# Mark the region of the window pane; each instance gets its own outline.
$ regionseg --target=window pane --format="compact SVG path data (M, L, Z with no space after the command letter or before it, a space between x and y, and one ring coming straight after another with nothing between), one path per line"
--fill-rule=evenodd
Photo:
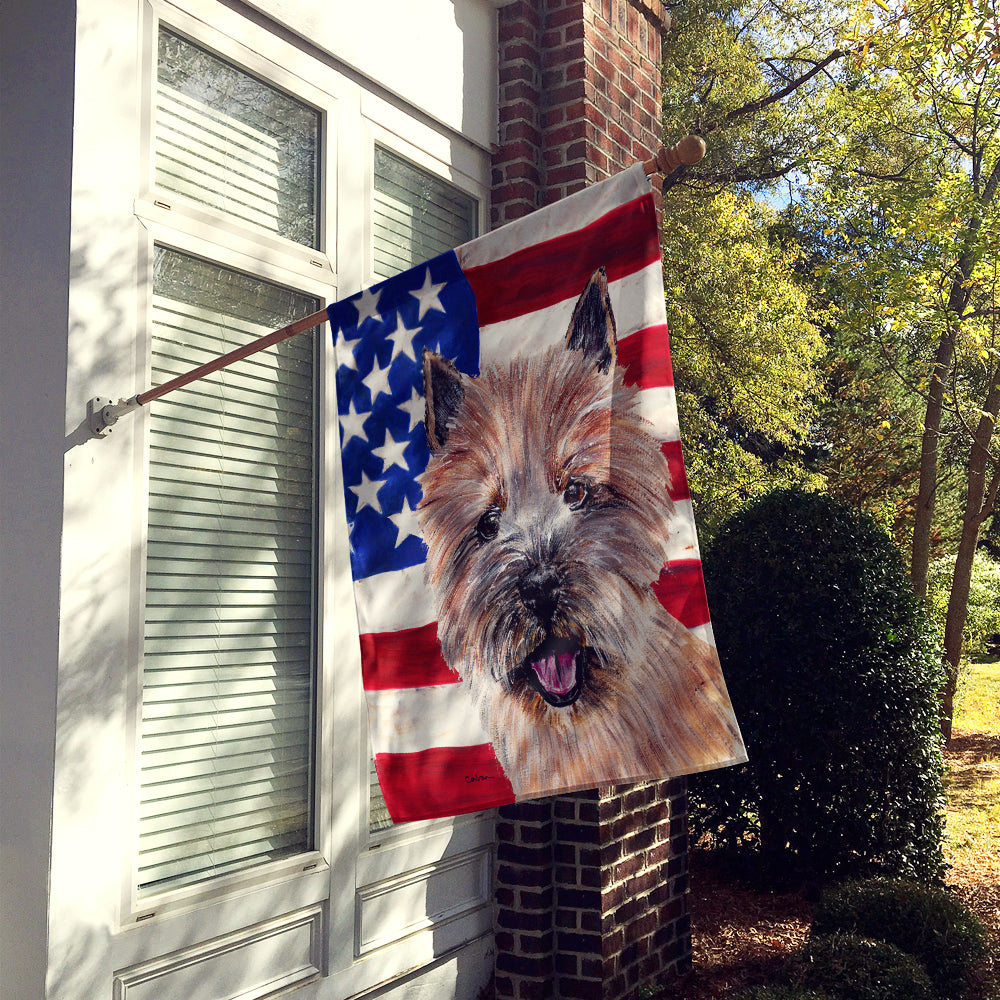
M255 77L196 46L163 27L159 33L158 71L155 126L155 177L157 186L218 209L238 219L312 248L318 245L318 203L319 113Z
M314 331L288 340L150 403L150 471L142 707L139 883L141 895L191 883L310 849L314 696L315 418ZM152 381L154 386L319 308L314 298L163 248L157 248L154 267Z
M374 210L374 273L382 280L468 241L477 235L477 201L464 192L377 145L375 149ZM370 832L374 833L392 825L378 782L374 761L369 762L369 814Z
M374 245L374 271L378 278L387 278L468 241L477 235L477 201L461 190L380 147L375 148Z

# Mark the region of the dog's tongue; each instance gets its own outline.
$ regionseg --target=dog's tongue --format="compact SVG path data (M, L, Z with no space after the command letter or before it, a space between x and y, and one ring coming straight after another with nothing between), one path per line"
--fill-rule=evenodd
M549 651L530 664L535 671L542 686L555 695L564 695L571 691L576 683L576 651Z

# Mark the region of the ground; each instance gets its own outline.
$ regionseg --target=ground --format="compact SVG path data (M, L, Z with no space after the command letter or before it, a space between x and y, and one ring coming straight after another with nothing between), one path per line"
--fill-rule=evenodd
M749 886L734 877L711 851L694 850L690 855L693 971L661 994L662 1000L722 1000L743 987L772 981L789 953L807 938L812 909L809 888L793 892L773 892ZM951 866L945 883L980 917L991 935L991 953L971 986L969 1000L1000 1000L1000 788L1000 735L956 730L946 750L949 801L947 858Z

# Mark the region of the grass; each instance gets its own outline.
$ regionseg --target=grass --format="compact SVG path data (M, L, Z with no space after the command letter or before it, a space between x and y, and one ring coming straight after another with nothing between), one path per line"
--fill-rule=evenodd
M945 857L951 867L945 879L949 886L982 920L991 938L992 950L969 994L979 1000L1000 1000L1000 861L1000 661L973 663L962 675L956 700L953 733L945 753L947 764L946 789L947 793Z
M973 663L969 669L962 672L956 699L955 727L964 730L1000 736L1000 660Z
M953 736L948 749L949 769L947 780L947 855L952 866L973 860L979 863L992 861L1000 876L1000 662L974 663L964 674L956 702Z

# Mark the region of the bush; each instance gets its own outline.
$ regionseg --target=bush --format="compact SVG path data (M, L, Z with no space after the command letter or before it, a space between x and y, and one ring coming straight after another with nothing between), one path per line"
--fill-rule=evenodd
M798 957L793 969L793 976L800 986L824 989L841 1000L933 1000L933 991L929 977L918 960L890 944L848 934L837 934L811 938Z
M849 932L891 943L922 962L939 995L947 997L959 997L973 968L987 953L985 932L977 918L959 901L942 888L926 887L901 879L875 879L828 888L823 894L815 909L812 933L816 935Z
M939 655L921 602L915 597L892 541L869 517L827 496L782 489L736 514L721 530L706 554L704 568L720 658L750 758L748 764L691 779L694 834L711 833L722 846L753 849L755 865L808 877L889 874L930 881L942 875L943 789L937 694L943 679Z
M821 989L807 989L785 985L770 985L754 987L740 992L734 996L732 1000L840 1000Z

